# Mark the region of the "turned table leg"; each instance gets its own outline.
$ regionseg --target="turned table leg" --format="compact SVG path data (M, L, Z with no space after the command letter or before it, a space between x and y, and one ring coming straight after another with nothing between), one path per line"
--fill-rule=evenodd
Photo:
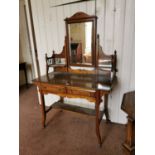
M96 96L95 111L96 109L96 133L100 147L102 143L101 140L100 131L99 127L100 123L99 118L99 112L100 98L100 91L97 91Z
M42 126L44 129L45 125L46 117L45 107L44 94L40 93L40 98L41 104L42 118Z

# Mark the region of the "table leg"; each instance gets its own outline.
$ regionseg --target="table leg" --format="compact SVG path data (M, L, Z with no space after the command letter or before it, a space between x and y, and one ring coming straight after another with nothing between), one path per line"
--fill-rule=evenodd
M40 93L41 109L42 113L42 127L45 128L46 116L45 107L44 94Z
M62 97L60 97L60 102L63 103L64 103L64 98ZM64 111L62 110L64 109L60 109L60 112Z
M108 94L105 94L104 97L104 108L106 119L107 124L109 122L110 122L109 116L108 105Z
M101 137L100 135L99 124L100 124L99 121L99 112L100 98L100 93L101 92L97 91L96 96L95 111L96 109L96 133L100 147L102 143L101 141Z
M134 134L135 130L135 120L132 118L128 116L127 118L128 118L127 128L126 139L125 143L123 145L126 149L127 147L127 151L128 149L131 153L135 148L135 132Z

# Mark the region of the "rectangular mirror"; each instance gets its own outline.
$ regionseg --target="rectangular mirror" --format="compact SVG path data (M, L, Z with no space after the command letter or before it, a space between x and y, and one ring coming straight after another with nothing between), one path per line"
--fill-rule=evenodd
M89 22L72 23L68 24L69 42L69 54L70 64L75 65L92 65L92 36L93 30L92 32L93 22L91 21L87 21Z

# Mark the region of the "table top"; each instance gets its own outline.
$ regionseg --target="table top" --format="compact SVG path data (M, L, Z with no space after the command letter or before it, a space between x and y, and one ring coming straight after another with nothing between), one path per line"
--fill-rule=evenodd
M121 109L127 113L130 117L135 118L135 91L130 91L132 92L125 93L123 97L121 108Z
M105 73L106 74L80 74L65 72L51 72L53 73L49 73L48 76L46 75L40 77L33 80L34 83L47 83L53 85L65 85L74 87L78 87L83 88L97 90L103 90L110 91L112 86L113 80L110 75Z

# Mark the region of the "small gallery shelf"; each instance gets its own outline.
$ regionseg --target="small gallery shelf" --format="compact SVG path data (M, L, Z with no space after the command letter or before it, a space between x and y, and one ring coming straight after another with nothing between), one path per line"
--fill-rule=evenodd
M66 67L66 64L50 64L49 67Z

